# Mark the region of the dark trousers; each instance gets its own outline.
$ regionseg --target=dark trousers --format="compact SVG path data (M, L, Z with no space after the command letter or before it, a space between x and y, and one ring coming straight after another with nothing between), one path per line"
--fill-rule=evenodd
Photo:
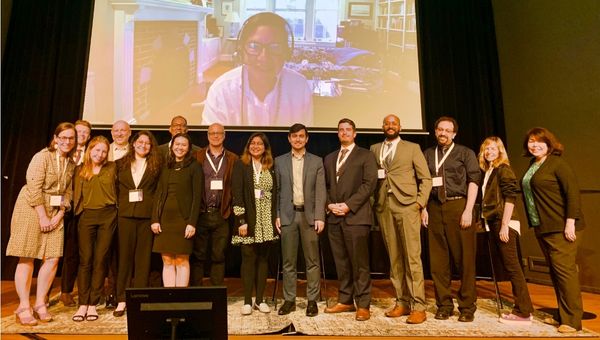
M210 253L210 261L211 265L210 276L211 285L223 285L225 272L225 252L228 244L229 236L229 225L228 221L224 219L219 211L202 213L198 222L198 232L194 240L194 245L191 262L191 279L190 281L192 286L201 286L208 254Z
M475 313L477 300L475 281L476 271L476 229L472 226L463 230L460 226L460 220L466 204L466 199L459 199L441 203L436 200L429 201L428 208L429 220L428 231L430 266L431 274L434 284L436 304L439 309L448 312L452 312L454 308L451 289L452 269L452 263L458 271L461 282L457 297L460 313Z
M79 216L74 216L72 212L65 213L64 224L64 244L62 261L61 280L61 293L72 293L76 281L79 265L78 224Z
M106 273L106 265L108 254L116 227L117 211L115 206L110 206L100 209L85 209L81 215L78 226L79 254L80 259L78 281L78 293L80 305L97 305L99 302Z
M328 235L335 264L339 283L338 302L345 304L355 304L360 308L369 308L371 300L371 285L368 244L369 240L370 226L366 225L353 225L349 226L343 222L340 224L328 224Z
M116 296L117 294L117 283L119 254L118 241L118 232L115 232L113 236L108 254L107 263L107 269L105 294L108 298L109 295ZM119 228L117 223L115 230L118 230Z
M129 287L133 276L133 287L138 288L147 287L150 269L150 256L152 251L153 235L150 226L151 224L150 219L142 218L136 218L118 217L118 239L119 257L117 283L117 302L125 302L125 290Z
M550 276L552 280L557 300L560 324L566 324L578 330L582 329L583 306L579 280L579 274L576 262L578 244L583 236L581 231L576 231L576 242L571 242L566 239L563 232L536 235L539 243L550 269Z
M514 229L509 228L509 241L506 243L500 240L499 233L501 226L501 220L497 220L488 222L492 239L500 254L503 265L511 283L514 300L513 314L523 317L529 317L534 311L528 290L527 283L523 273L519 258L518 259L517 242L519 235Z
M268 274L268 258L272 245L269 241L264 243L261 243L245 245L241 244L241 253L242 257L241 270L241 278L243 286L244 296L244 304L252 304L252 292L255 287L256 293L256 298L255 303L259 304L263 302L264 292Z

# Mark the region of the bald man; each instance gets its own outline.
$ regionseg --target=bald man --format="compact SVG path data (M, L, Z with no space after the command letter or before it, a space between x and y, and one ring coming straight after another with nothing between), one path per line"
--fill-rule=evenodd
M130 125L126 122L122 120L117 120L113 125L111 129L111 134L113 141L110 145L108 156L108 161L115 161L125 156L129 150L129 140L131 133Z

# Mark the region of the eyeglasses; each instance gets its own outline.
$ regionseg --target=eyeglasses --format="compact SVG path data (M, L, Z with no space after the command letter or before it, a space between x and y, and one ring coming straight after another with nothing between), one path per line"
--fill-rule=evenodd
M76 137L71 137L57 136L57 138L59 141L64 143L65 142L70 142L75 141Z
M208 135L211 136L217 136L224 135L224 132L208 132Z
M442 132L450 133L454 133L454 131L450 129L448 129L436 128L436 131L441 133Z
M271 54L277 56L283 55L286 51L288 47L284 44L278 43L263 44L258 42L252 41L248 41L245 46L245 51L250 55L257 56L261 54L265 50Z
M135 144L139 146L150 146L152 145L151 142L136 141Z

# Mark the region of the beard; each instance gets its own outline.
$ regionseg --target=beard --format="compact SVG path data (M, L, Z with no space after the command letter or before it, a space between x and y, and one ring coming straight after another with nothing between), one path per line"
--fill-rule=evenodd
M387 139L392 140L399 136L399 131L397 130L389 129L385 131L384 130L384 134L386 138Z

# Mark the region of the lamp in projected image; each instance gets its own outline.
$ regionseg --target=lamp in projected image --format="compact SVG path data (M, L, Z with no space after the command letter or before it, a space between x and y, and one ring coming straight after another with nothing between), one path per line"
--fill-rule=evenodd
M226 17L223 21L228 24L228 37L233 38L237 37L238 32L240 23L241 23L241 19L238 13L234 11L232 11L227 13Z

